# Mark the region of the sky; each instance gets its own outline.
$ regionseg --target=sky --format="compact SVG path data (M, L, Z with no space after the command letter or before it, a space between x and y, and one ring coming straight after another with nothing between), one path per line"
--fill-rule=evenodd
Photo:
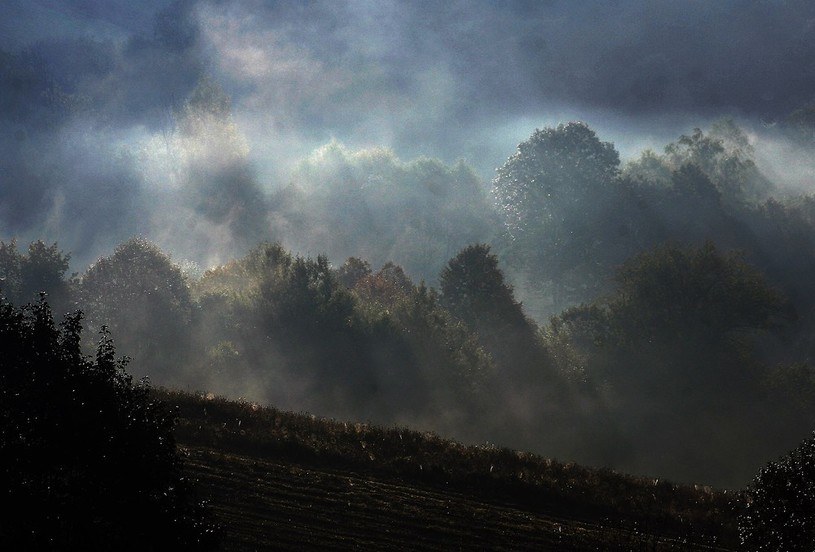
M0 166L0 235L63 242L79 262L87 262L129 235L144 234L166 245L185 228L190 236L169 247L204 264L223 260L223 251L240 245L235 225L253 199L286 185L298 162L333 139L352 149L386 147L404 160L430 155L450 164L462 158L486 181L533 129L581 119L630 159L646 148L656 148L726 115L760 132L812 100L815 86L815 4L802 0L724 1L447 1L332 0L311 2L243 0L4 0L0 8ZM229 116L203 123L184 134L174 124L200 82L213 83L228 96ZM206 197L227 174L241 174L234 197L214 209ZM194 177L211 184L193 186Z

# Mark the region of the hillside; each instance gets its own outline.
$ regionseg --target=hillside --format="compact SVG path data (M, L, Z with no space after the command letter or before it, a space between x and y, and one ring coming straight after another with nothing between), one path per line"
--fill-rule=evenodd
M516 550L730 550L736 547L735 516L739 496L702 487L679 486L660 480L634 477L550 460L526 453L488 446L465 446L428 433L328 420L214 397L157 390L158 397L178 408L177 439L186 457L186 468L223 529L225 550L309 549Z

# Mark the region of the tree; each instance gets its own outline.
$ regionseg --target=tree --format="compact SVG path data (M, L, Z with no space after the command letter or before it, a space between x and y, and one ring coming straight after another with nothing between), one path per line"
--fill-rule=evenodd
M528 233L538 237L558 229L566 219L574 214L573 209L604 189L618 175L619 155L611 143L600 141L593 130L583 123L573 122L552 129L536 130L528 140L520 144L517 151L498 171L493 183L493 195L499 209L503 215L506 227L511 236L518 238Z
M569 305L592 299L603 285L607 270L603 261L609 248L609 236L615 236L621 224L614 215L618 205L617 181L619 156L611 143L600 141L593 130L583 123L570 123L542 130L536 130L528 140L520 144L517 151L498 171L492 187L492 193L497 207L503 218L505 232L501 252L512 271L516 283L521 275L526 276L527 284L518 288L527 289L553 303L549 311L540 314L551 314Z
M40 293L47 293L50 304L61 310L67 310L70 297L69 285L65 278L65 274L69 268L70 254L63 253L56 243L49 246L40 240L31 243L26 254L18 252L15 239L7 243L0 241L0 292L13 304L19 305L36 300Z
M742 547L748 551L802 552L811 550L815 541L815 437L810 437L781 459L767 464L755 478L745 493L745 508L739 518L739 531Z
M372 270L368 261L355 257L349 257L341 267L337 271L337 276L339 280L347 289L351 289L362 279L372 274Z
M495 367L488 382L495 412L501 412L491 422L497 435L506 432L508 427L525 428L516 433L528 433L527 441L518 445L539 447L546 444L571 455L577 450L568 442L577 435L585 435L588 407L578 412L571 403L579 393L555 368L548 351L539 337L537 325L524 314L521 304L515 300L512 287L505 282L496 257L485 244L475 244L465 248L449 261L440 276L442 294L441 303L477 337L478 342L493 359ZM546 426L545 435L531 430L539 424Z
M158 550L173 548L191 550L215 548L214 533L183 474L172 431L174 416L166 406L154 400L145 384L134 384L125 370L125 360L117 360L110 334L103 330L95 358L84 356L81 350L81 313L69 315L58 329L55 325L48 305L44 301L18 309L0 298L0 426L0 486L3 490L0 502L4 514L0 524L0 542L11 549Z
M189 327L192 315L192 301L187 283L179 268L155 245L142 238L134 238L116 247L112 256L100 258L79 280L79 301L88 314L88 319L92 327L108 326L116 335L120 335L141 369L165 375L178 371L177 361L180 355L185 354Z
M268 400L287 407L317 411L325 415L374 419L381 423L412 422L441 431L457 427L451 420L477 412L478 389L483 374L491 370L493 364L468 329L442 309L434 292L423 285L414 286L401 267L390 262L371 275L368 262L353 258L339 270L332 269L324 256L313 259L294 256L278 244L265 243L254 248L246 257L207 272L194 288L201 298L199 350L207 350L206 364L215 367L222 358L229 366L220 366L217 385L243 393L266 393ZM239 369L246 375L242 378L233 377Z
M754 151L743 131L730 118L714 122L707 134L696 128L691 135L683 135L675 142L666 146L664 161L672 170L678 170L684 165L691 164L696 165L711 181L719 192L725 204L736 207L766 199L773 190L772 184L757 168L753 159Z
M563 358L582 367L589 380L600 386L617 419L624 420L625 439L633 444L634 452L627 470L673 472L673 477L689 480L720 478L716 484L731 485L741 480L745 464L734 467L732 457L754 458L766 452L762 447L768 441L761 431L787 431L765 413L779 411L768 407L766 384L769 369L764 358L773 333L793 316L783 296L768 283L761 272L748 264L739 253L721 253L711 242L699 247L665 245L630 259L618 270L616 291L603 299L568 310L552 320L546 339L567 353ZM563 348L564 337L575 349Z
M501 344L489 338L493 335L501 335L500 342L511 335L518 339L523 333L528 337L534 335L532 324L524 315L520 304L515 301L512 289L504 280L504 276L498 265L498 259L490 250L490 246L485 244L477 244L466 247L450 260L441 273L440 284L443 305L453 314L461 319L491 345L490 349L494 349Z
M638 389L648 396L659 394L672 395L685 388L690 396L674 398L687 402L694 391L731 390L736 383L751 385L758 383L753 377L747 377L747 370L757 367L752 354L752 342L761 332L779 327L792 316L785 298L767 283L762 273L747 264L738 253L721 254L711 242L697 248L685 248L674 245L665 245L634 257L620 267L616 276L617 290L606 298L567 311L552 321L555 330L570 332L576 342L595 356L589 365L595 379L608 382L622 390Z
M616 317L640 338L656 338L661 331L669 340L688 336L709 342L723 343L752 330L760 331L778 327L790 313L783 296L769 285L761 272L747 264L741 254L734 252L722 254L710 241L697 248L684 248L673 245L666 245L632 258L621 267L617 275L618 291L611 304Z
M789 114L783 122L784 130L805 147L811 147L815 142L815 102L809 102Z
M377 267L391 260L398 262L411 277L433 282L447 257L468 243L489 238L493 231L493 215L482 183L474 171L462 162L447 166L438 160L423 158L404 163L388 150L378 149L351 151L336 142L331 142L302 161L293 175L291 184L277 193L272 203L274 231L299 250L324 252L331 258L363 257Z
M353 289L357 295L367 301L375 302L386 307L390 307L410 296L415 287L413 283L400 266L388 261L376 274L369 274L358 281Z
M16 304L19 303L20 292L22 283L22 276L21 271L22 257L17 248L15 239L7 243L0 241L0 293L8 300Z

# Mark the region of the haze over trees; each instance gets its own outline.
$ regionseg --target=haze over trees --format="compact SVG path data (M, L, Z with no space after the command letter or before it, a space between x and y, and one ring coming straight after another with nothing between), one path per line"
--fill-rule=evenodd
M127 240L79 274L67 276L71 256L57 246L34 241L25 254L14 241L0 243L1 293L20 306L44 291L62 311L79 306L92 326L108 325L134 363L134 372L162 385L206 389L324 415L414 425L476 442L491 441L588 463L726 485L742 485L766 459L786 449L810 431L815 375L808 361L814 348L815 300L809 284L815 275L815 223L810 196L784 194L760 171L749 136L728 120L668 143L663 153L649 151L621 166L618 152L582 122L535 131L496 173L490 205L485 184L464 164L449 166L429 158L405 163L386 150L352 151L334 142L301 163L289 186L263 201L246 199L273 235L295 236L300 248L339 255L301 255L279 242L259 242L244 255L204 271L182 269L158 246L142 237ZM206 97L201 125L227 100L204 82L194 93ZM230 206L223 222L241 219Z
M140 375L164 385L217 392L325 415L415 425L474 441L493 441L558 457L692 480L739 486L763 463L809 434L815 394L815 200L811 194L812 108L808 73L787 58L790 51L809 60L808 7L720 4L692 14L627 6L509 3L499 10L482 2L467 16L447 6L390 5L371 17L357 4L316 3L300 11L277 4L170 2L95 34L85 12L52 7L89 33L51 26L36 42L7 25L0 39L0 294L17 307L36 301L42 292L58 314L81 308L93 330L107 324ZM752 73L697 51L692 36L729 54L745 28L776 26L750 43ZM554 105L543 97L574 104L593 123L548 123ZM628 30L628 43L595 27L582 10L596 9ZM677 34L630 26L644 11L671 30L674 20L691 21ZM642 127L661 107L681 115L681 124ZM743 115L694 128L717 112ZM619 113L629 127L615 134L609 113ZM123 6L111 4L92 12L104 19ZM1 8L23 18L27 11L16 1ZM636 136L645 132L649 149L641 151Z
M166 528L178 536L177 546L208 548L211 532L180 470L172 439L173 413L151 399L146 383L261 403L320 416L412 427L464 441L525 449L547 457L663 478L748 490L741 536L747 549L808 547L813 539L813 439L815 424L815 65L815 3L805 1L680 3L627 0L623 2L454 2L255 2L243 0L146 0L135 7L123 0L5 0L0 5L0 454L4 495L0 536L28 548L158 548L150 529ZM98 345L79 337L82 325L102 334Z
M481 181L473 170L463 162L448 166L436 159L426 158L405 162L386 149L370 149L354 152L336 142L331 142L300 162L292 176L291 183L272 197L272 235L285 237L291 247L310 254L323 253L334 259L360 256L377 267L389 261L396 262L413 278L435 282L444 262L465 245L492 238L494 216Z

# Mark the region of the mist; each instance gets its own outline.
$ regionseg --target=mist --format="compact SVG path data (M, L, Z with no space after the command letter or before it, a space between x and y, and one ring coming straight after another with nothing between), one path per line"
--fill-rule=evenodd
M487 439L564 458L736 486L765 458L794 444L806 429L800 421L775 439L745 443L739 469L701 455L670 461L671 444L628 431L661 405L639 405L609 369L631 342L591 348L614 340L597 329L622 312L620 271L642 255L673 243L690 259L709 242L723 258L737 249L760 280L787 300L769 303L785 327L750 319L755 340L730 332L709 348L710 354L750 360L765 388L748 390L752 398L789 391L796 376L809 381L814 304L809 284L815 262L812 205L815 6L808 2L525 2L377 2L355 0L296 3L249 0L152 0L135 7L120 0L10 1L0 6L0 239L21 249L40 239L69 255L75 306L87 309L91 327L125 315L126 307L107 309L103 268L133 248L156 262L155 291L173 277L173 297L120 328L137 364L158 383L262 400L296 410L419 425L478 442ZM362 374L345 365L334 375L319 365L336 354L309 340L309 326L295 331L296 342L315 348L310 356L291 350L267 329L287 327L264 287L298 290L300 269L329 290L356 328L329 317L342 348L358 345ZM443 290L448 264L473 244L487 244L500 274L502 307L468 311ZM154 325L183 342L185 368L172 367L173 353L144 354L143 342L166 343ZM256 271L259 251L290 258L273 279ZM427 350L398 332L418 331L422 315L434 320ZM440 363L441 377L419 363L435 350L459 352ZM472 431L472 416L486 407L493 418L481 431ZM539 202L528 182L544 182L552 199ZM525 160L539 138L543 171ZM639 360L643 373L663 361L658 351ZM155 321L169 308L181 332ZM537 428L541 418L561 426L545 436ZM726 415L699 407L742 436ZM466 371L473 384L466 390L451 382ZM491 385L500 401L488 402L479 393ZM529 353L521 359L506 352L509 342ZM779 425L803 411L776 413ZM217 316L255 326L223 326ZM610 437L595 447L585 444L603 433ZM297 305L306 312L325 298ZM417 409L410 398L427 401L427 410ZM427 309L412 318L407 304ZM479 369L465 371L465 356ZM727 394L716 388L705 399Z
M812 19L815 9L806 2L767 4L720 2L713 6L700 2L681 7L668 2L585 3L578 7L568 2L448 3L443 6L425 2L313 2L304 6L259 2L148 2L137 11L120 2L4 2L0 47L3 51L4 188L30 190L11 223L4 219L4 234L41 237L44 219L56 225L47 230L71 251L79 269L125 236L137 233L158 238L162 246L200 263L225 258L222 248L231 246L223 220L214 221L220 234L207 253L159 236L174 234L153 211L164 202L154 196L178 184L172 171L154 172L163 155L154 144L173 130L179 112L203 78L212 80L228 97L235 131L244 141L241 195L248 185L267 195L289 184L298 161L335 139L353 151L385 146L406 162L427 155L450 165L462 159L487 183L512 150L535 129L571 120L586 121L630 159L647 147L654 149L726 115L762 130L811 100ZM83 188L87 196L138 204L140 224L114 216L103 234L118 238L90 237L77 228L63 232L58 220L81 221L58 198L63 187ZM99 181L71 171L67 159L49 159L53 180L25 161L26 151L52 150L55 142ZM146 155L153 171L148 183L143 163L110 167L113 155ZM22 202L17 191L4 194L4 203ZM14 139L25 136L26 147Z

